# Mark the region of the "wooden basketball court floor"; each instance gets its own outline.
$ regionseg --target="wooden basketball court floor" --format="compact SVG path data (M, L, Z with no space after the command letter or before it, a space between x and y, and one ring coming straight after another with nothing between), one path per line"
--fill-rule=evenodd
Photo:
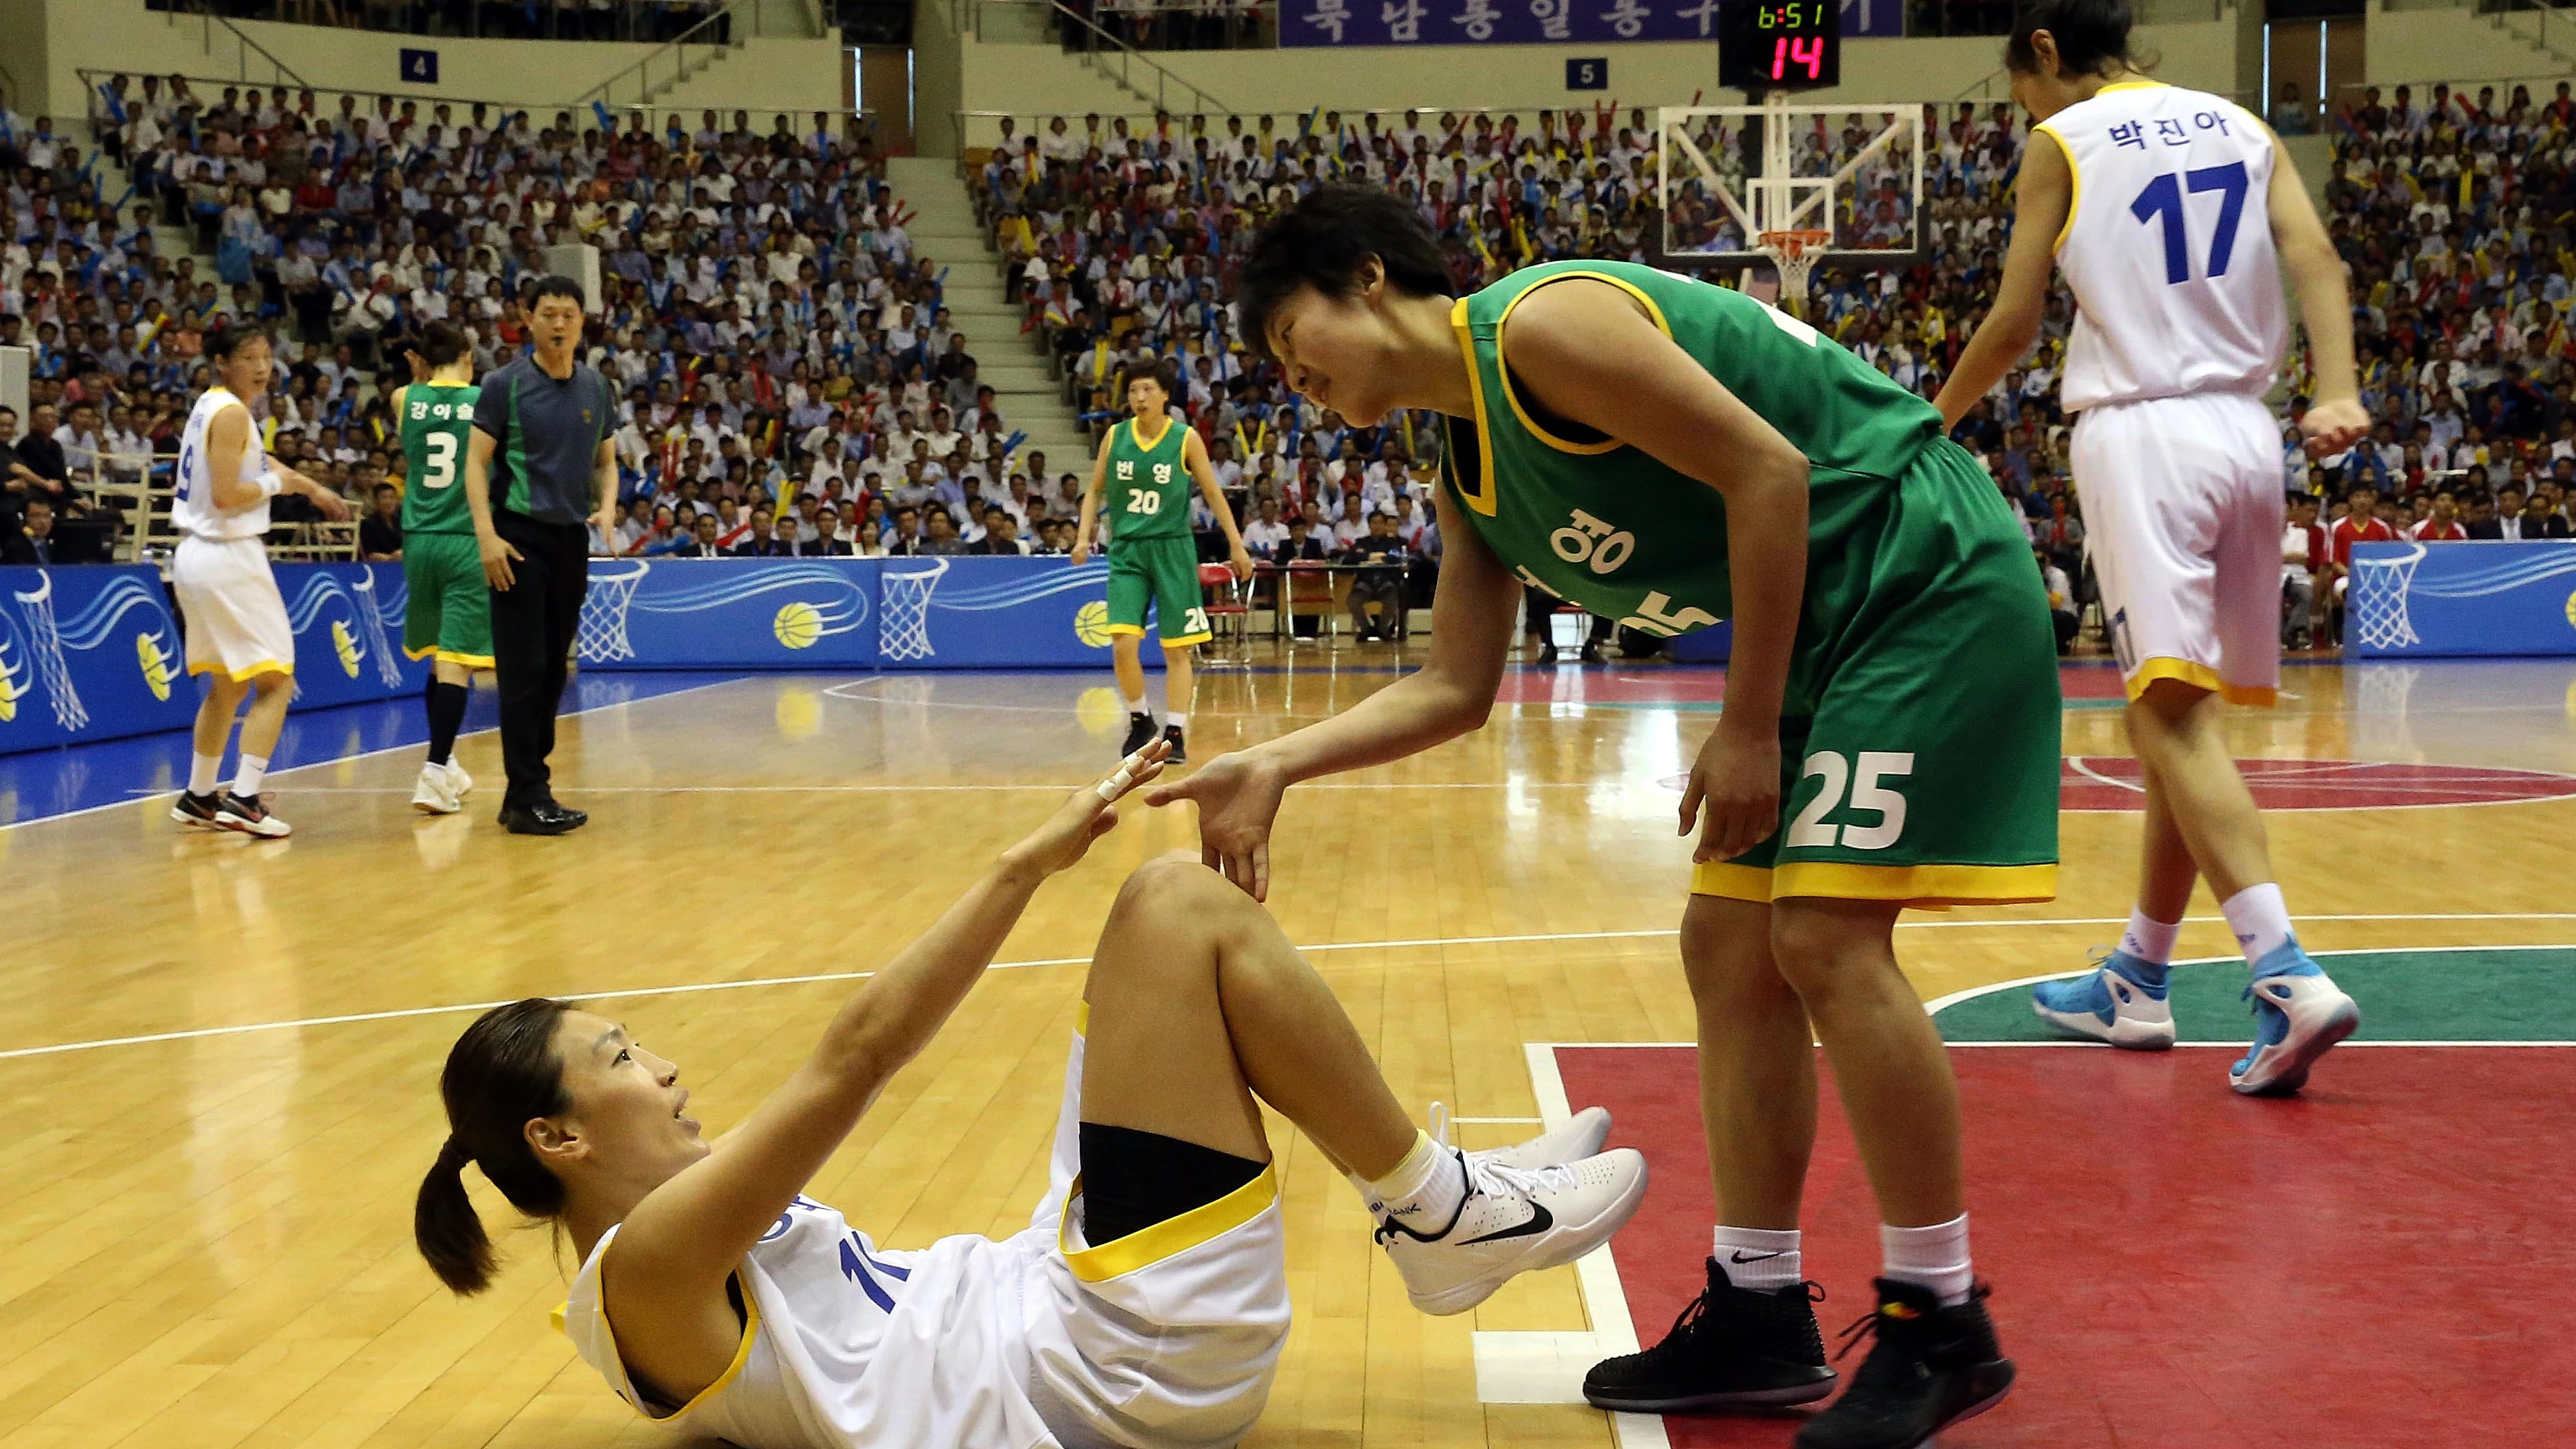
M408 702L351 724L306 717L272 802L298 829L285 844L182 834L164 816L174 745L12 758L0 774L8 942L0 967L0 1092L13 1127L0 1209L0 1446L658 1445L685 1441L632 1418L548 1326L564 1280L542 1230L510 1235L511 1267L491 1294L460 1303L438 1288L409 1245L411 1196L443 1133L433 1083L445 1049L477 1003L586 992L680 1066L714 1132L781 1080L834 1006L1056 797L1108 765L1124 722L1104 678L1052 675L689 678L566 720L556 763L563 797L594 812L591 827L565 840L512 839L497 830L498 740L472 734L461 756L485 784L468 815L427 821L406 808L418 737ZM1274 849L1273 910L1334 986L1408 1103L1448 1102L1473 1146L1531 1133L1543 1104L1525 1044L1686 1042L1692 1021L1672 942L1688 875L1673 787L1713 714L1716 672L1620 667L1514 672L1487 730L1423 757L1291 792ZM2279 875L2312 949L2550 946L2576 939L2576 662L2292 667L2282 709L2232 717L2236 753L2265 765ZM1044 1150L1082 967L1112 892L1129 866L1195 838L1189 815L1139 810L1075 872L1047 888L945 1035L894 1086L811 1189L893 1246L1020 1227L1044 1183ZM1570 1268L1523 1279L1465 1318L1421 1318L1370 1243L1362 1207L1311 1148L1280 1124L1297 1322L1257 1445L1605 1445L1643 1432L1576 1405L1480 1403L1477 1335L1576 1333L1602 1325ZM1899 949L1927 998L2079 967L2126 915L2139 817L2110 673L2070 666L2062 896L2050 905L1906 916ZM1253 671L1204 673L1191 747L1202 758L1340 709L1392 680L1400 653L1351 649L1260 656ZM2204 894L2181 943L2186 956L2225 957L2231 943ZM2028 1291L2008 1326L2031 1339L2049 1333L2045 1300ZM2109 1080L2132 1062L2099 1052L2063 1069ZM1487 1379L1507 1376L1515 1342L1491 1338ZM2221 1053L2189 1085L2225 1095ZM2349 1051L2320 1074L2365 1069Z

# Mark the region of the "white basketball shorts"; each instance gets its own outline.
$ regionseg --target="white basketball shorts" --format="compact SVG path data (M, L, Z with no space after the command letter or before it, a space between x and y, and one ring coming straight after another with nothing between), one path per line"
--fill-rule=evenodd
M1265 1406L1291 1315L1275 1166L1224 1198L1107 1244L1089 1244L1082 1234L1078 1133L1084 1042L1077 1034L1068 1066L1051 1164L1050 1190L1032 1222L1057 1234L1057 1249L1042 1256L1025 1286L1032 1400L1049 1429L1069 1449L1210 1449L1235 1443L1248 1433Z
M2278 427L2261 401L2243 395L2208 393L2096 406L2083 411L2072 435L2071 464L2110 638L2131 700L2158 679L2175 679L2222 695L2233 703L2270 706L2277 693L2282 599L2281 546L2286 512Z
M221 672L237 682L265 673L293 674L295 640L261 539L213 540L190 534L179 542L171 567L171 583L185 622L187 673Z

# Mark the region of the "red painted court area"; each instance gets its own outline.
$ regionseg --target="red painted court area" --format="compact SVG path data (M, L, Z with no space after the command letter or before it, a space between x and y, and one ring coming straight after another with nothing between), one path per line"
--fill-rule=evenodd
M2576 1433L2576 1348L2557 1307L2576 1275L2576 1168L2564 1112L2576 1095L2576 1050L2519 1047L2372 1047L2338 1051L2300 1099L2260 1102L2236 1098L2223 1084L2232 1050L2187 1048L2148 1057L2080 1047L1967 1047L1953 1051L1964 1101L1974 1252L2019 1383L1998 1409L1941 1436L1949 1449L2230 1449L2554 1444ZM1686 1048L1557 1047L1569 1101L1611 1108L1615 1143L1642 1148L1654 1168L1644 1207L1613 1245L1640 1340L1654 1343L1701 1286L1713 1209L1698 1113L1694 1053ZM1807 1271L1833 1295L1818 1310L1828 1336L1867 1310L1878 1219L1828 1079L1805 1219ZM1786 1446L1793 1417L1667 1419L1676 1447Z

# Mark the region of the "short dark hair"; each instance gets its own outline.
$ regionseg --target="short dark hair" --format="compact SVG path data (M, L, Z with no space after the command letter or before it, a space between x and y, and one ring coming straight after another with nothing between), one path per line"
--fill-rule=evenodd
M1272 359L1266 328L1278 307L1303 284L1332 296L1347 296L1358 290L1360 273L1371 258L1380 262L1389 285L1404 296L1447 296L1453 284L1433 232L1412 207L1382 187L1325 183L1262 227L1238 279L1236 308L1240 341L1260 359Z
M532 312L547 297L560 297L568 299L586 313L587 309L587 297L582 285L574 278L558 275L548 275L536 281L530 291L527 305Z
M1129 388L1138 381L1152 381L1169 397L1177 392L1171 368L1165 360L1157 359L1127 369L1121 378L1118 396L1123 401Z
M204 351L208 357L219 362L229 359L243 347L255 340L268 341L266 329L255 322L227 322L214 330L205 340Z
M2115 63L2136 70L2144 65L2129 48L2134 16L2127 0L2020 0L2005 50L2005 65L2016 73L2035 74L2041 67L2031 39L2037 30L2050 32L2063 70L2070 75L2102 73Z
M419 350L424 360L433 368L450 365L466 354L469 346L462 330L446 322L432 321L424 328Z

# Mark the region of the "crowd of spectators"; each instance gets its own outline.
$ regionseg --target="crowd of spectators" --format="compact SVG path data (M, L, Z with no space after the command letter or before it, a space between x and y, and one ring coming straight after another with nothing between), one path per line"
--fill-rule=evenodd
M461 323L486 370L522 348L524 291L549 270L547 248L582 241L600 249L601 297L583 352L625 394L615 434L627 499L643 508L644 537L597 540L604 550L676 553L695 542L695 513L720 514L723 548L749 547L755 516L790 515L798 546L819 544L826 510L861 551L980 545L999 503L1030 548L1049 487L1041 456L1022 448L941 301L942 262L916 253L868 132L852 117L776 115L760 130L744 112L625 119L563 111L541 126L526 111L251 87L202 96L182 78L118 79L102 87L86 138L0 115L10 186L0 194L0 341L33 348L35 430L63 437L69 474L166 466L195 395L209 383L199 340L216 323L250 317L273 325L283 366L260 411L274 452L365 506L402 468L384 396L408 377L403 339L431 320ZM193 227L198 256L159 244L155 222Z

